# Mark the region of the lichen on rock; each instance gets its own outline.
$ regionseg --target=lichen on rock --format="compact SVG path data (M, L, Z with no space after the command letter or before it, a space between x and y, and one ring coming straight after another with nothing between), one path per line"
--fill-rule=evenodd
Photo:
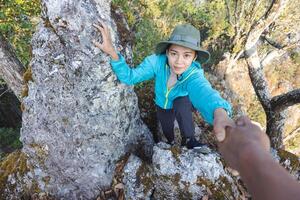
M93 40L101 41L101 33L92 25L101 20L107 24L111 32L113 42L116 47L122 42L124 56L130 60L131 56L130 45L125 45L117 30L121 26L119 20L117 24L111 16L111 1L99 0L94 1L42 0L42 18L32 39L32 53L33 57L30 63L32 78L28 80L28 94L23 101L24 112L22 117L23 121L21 132L21 140L23 144L23 150L28 156L28 161L33 168L32 172L33 178L40 189L53 195L57 198L78 199L89 199L94 198L98 195L99 187L104 188L110 186L113 178L113 174L118 160L127 153L143 152L145 156L151 157L153 142L152 136L148 129L140 119L136 96L132 86L127 86L119 82L111 69L109 57L93 45Z
M26 154L25 154L19 150L15 151L15 152L11 153L0 162L0 199L10 199L20 195L19 192L21 192L21 195L29 191L35 190L30 179L30 169L27 162L27 158Z
M242 196L239 191L231 175L226 171L220 159L219 154L215 153L211 153L206 155L184 148L171 146L161 142L156 145L155 144L153 158L151 164L144 163L138 157L131 157L128 161L124 173L124 180L126 195L127 199L148 199L152 198L157 199L200 199L205 196L208 196L214 199L237 199ZM149 188L152 190L145 190L145 188Z

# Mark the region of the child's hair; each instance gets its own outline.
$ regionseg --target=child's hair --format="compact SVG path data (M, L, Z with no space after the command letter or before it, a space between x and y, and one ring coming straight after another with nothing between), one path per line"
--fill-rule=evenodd
M166 50L170 50L169 49L172 44L168 44L166 48Z

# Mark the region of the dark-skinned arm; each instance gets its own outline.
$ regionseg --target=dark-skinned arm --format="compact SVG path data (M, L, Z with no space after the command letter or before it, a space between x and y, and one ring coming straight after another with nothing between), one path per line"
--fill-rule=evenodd
M246 117L242 117L238 119L234 128L230 127L226 129L226 138L218 143L219 149L220 152L229 166L238 171L247 188L254 199L259 200L296 200L300 199L300 184L279 164L274 160L269 152L270 144L269 139L265 133L260 128L260 127L253 123Z

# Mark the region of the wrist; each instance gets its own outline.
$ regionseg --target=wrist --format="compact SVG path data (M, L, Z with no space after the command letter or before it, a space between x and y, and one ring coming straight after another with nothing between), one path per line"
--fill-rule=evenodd
M247 172L253 168L255 164L260 161L262 157L266 157L268 153L261 147L261 145L254 142L249 142L247 143L242 145L242 147L238 153L238 169L237 169L240 173Z
M222 108L217 108L216 110L215 108L214 115L214 119L224 119L229 118L228 113L227 115L227 111Z
M221 108L217 108L216 110L215 108L214 115L224 115L228 116L227 111L225 109Z
M119 57L116 51L115 50L111 51L110 53L108 53L112 60L116 61L119 60Z

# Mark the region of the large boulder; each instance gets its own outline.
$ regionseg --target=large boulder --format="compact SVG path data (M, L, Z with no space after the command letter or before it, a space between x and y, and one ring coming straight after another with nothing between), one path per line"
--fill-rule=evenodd
M136 156L132 155L128 159L123 172L124 191L126 199L136 200L147 199L236 199L247 199L251 197L244 185L240 176L233 176L224 163L217 152L213 152L206 154L199 153L194 150L190 150L176 146L172 146L161 142L154 146L153 158L151 163L145 162ZM300 177L299 169L300 163L300 159L295 155L284 150L275 150L273 148L271 152L274 159L280 163L283 167L287 169L292 176L299 181Z
M239 199L242 195L230 173L225 169L223 164L221 161L219 154L215 153L204 154L176 146L171 146L164 143L160 143L154 147L154 151L152 163L144 162L134 155L130 157L124 169L124 176L123 180L125 187L125 193L126 199L199 199L203 198L224 199Z
M95 197L101 188L110 187L116 162L128 152L138 152L146 158L151 156L153 141L151 134L140 119L136 96L132 87L120 84L111 69L108 56L93 46L92 40L101 40L100 33L91 25L99 20L103 21L111 27L112 37L114 43L117 47L121 42L116 32L125 33L119 30L121 19L117 19L118 27L111 15L110 1L102 0L92 1L42 0L42 21L38 26L32 40L32 49L33 57L30 64L32 72L32 80L28 84L29 92L23 103L24 108L21 138L24 146L23 152L27 154L33 178L40 189L61 198L72 199L90 199ZM130 61L130 45L122 44L124 48L123 52Z

